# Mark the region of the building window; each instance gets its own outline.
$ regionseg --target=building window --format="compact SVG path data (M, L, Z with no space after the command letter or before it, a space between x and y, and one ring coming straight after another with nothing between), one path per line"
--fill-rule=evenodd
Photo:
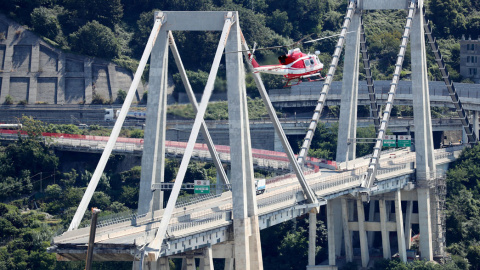
M469 50L474 51L475 49L475 44L467 44L467 50L468 50L471 51Z
M467 63L477 63L478 59L477 56L467 56Z
M474 76L477 75L477 69L475 68L469 68L469 75L470 75Z

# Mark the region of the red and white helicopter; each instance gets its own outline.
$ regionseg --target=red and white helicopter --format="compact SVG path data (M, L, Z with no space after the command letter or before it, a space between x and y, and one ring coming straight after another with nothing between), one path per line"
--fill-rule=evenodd
M316 81L324 79L321 75L320 71L325 67L318 57L321 51L316 51L315 54L308 53L308 54L301 52L300 48L291 49L285 54L278 57L279 65L259 65L253 57L256 45L255 43L252 52L248 54L255 73L264 73L284 76L287 80L285 87L296 85L302 82L303 79L308 79L308 81ZM269 47L257 49L258 50L263 50L294 46L302 42L307 36L301 40L290 45ZM303 43L310 43L329 38L341 35L339 34L312 40ZM291 84L292 80L296 83Z
M278 75L283 75L287 80L285 87L299 84L303 79L307 79L310 81L315 81L324 79L321 75L320 71L325 67L318 57L319 51L314 54L303 54L299 48L288 50L288 53L278 57L280 65L268 65L260 66L254 58L250 54L249 56L255 73L261 72L264 73ZM291 81L297 81L293 84L290 84Z

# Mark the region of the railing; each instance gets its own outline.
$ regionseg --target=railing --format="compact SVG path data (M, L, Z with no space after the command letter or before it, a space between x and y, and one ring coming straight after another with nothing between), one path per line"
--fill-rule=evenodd
M178 198L176 204L175 203L175 208L179 208L183 207L197 203L216 198L221 196L223 194L209 194L197 195L191 194L186 196Z
M180 231L207 224L219 221L226 221L231 220L230 209L226 209L224 208L217 212L204 211L198 215L194 218L192 218L185 222L177 222L169 224L167 231L169 233Z
M97 223L96 227L99 228L107 226L124 222L128 221L132 221L146 216L146 214L138 215L137 211L132 210L128 210L128 211L102 216L99 217ZM89 227L90 225L90 221L82 223L82 227Z
M275 204L279 204L288 201L293 200L298 192L302 190L301 189L297 187L278 195L269 197L264 199L260 199L257 204L258 209L261 209Z

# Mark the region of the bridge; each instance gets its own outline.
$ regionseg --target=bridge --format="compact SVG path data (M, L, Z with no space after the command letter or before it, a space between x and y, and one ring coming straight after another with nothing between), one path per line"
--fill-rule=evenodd
M44 133L42 138L57 150L73 152L92 153L103 153L109 137L104 136L80 135L57 133ZM290 164L284 152L271 151L262 149L252 149L253 164L256 168L269 171L283 172L284 173L290 171ZM118 138L111 152L120 155L127 155L142 156L144 145L144 139L126 138ZM179 158L183 157L187 143L183 142L170 141L166 141L166 157ZM192 159L204 161L212 161L213 158L206 144L196 143L193 152ZM333 169L337 169L337 165L335 161L315 158L308 158L307 166L313 169L318 169L319 167ZM216 145L215 148L222 163L230 163L230 147L225 145ZM0 130L0 140L18 140L18 131L10 130Z
M360 247L362 267L368 266L376 232L380 232L383 258L391 258L392 252L398 252L401 261L407 262L407 251L411 246L412 224L417 224L420 232L419 249L422 259L431 260L438 256L444 256L444 219L443 215L445 190L443 174L447 166L460 154L461 146L434 150L426 60L426 35L445 83L451 103L455 108L469 143L477 143L476 122L472 125L454 84L449 78L445 65L424 15L423 1L411 1L364 0L349 1L344 22L324 83L316 94L318 98L299 155L294 154L274 109L270 98L258 73L252 74L289 163L292 174L267 180L267 193L255 196L252 155L245 84L245 74L241 50L248 61L249 48L242 35L237 12L157 12L155 22L137 71L120 113L95 171L67 232L54 238L50 252L56 252L59 260L79 260L85 257L89 228L79 228L86 210L110 155L113 150L146 63L151 54L150 85L144 144L150 146L143 149L138 211L131 217L118 217L100 222L92 259L133 261L133 269L168 269L168 258L183 258L185 270L195 269L195 258L201 258L201 269L213 269L213 258L224 258L226 269L263 269L259 230L308 213L309 223L308 269L337 269L338 258L351 263L354 259L353 247ZM389 85L384 109L379 104L371 72L360 10L373 9L407 9L406 22L392 80ZM171 51L196 114L175 181L166 206L163 205L163 192L152 187L162 183L166 148L166 79L168 75L168 48ZM343 47L345 51L340 110L337 162L340 171L325 170L310 173L302 167L308 162L307 154L328 95ZM222 31L201 103L196 102L171 31ZM411 42L412 76L412 102L414 114L415 152L405 149L387 153L381 151L388 126L408 42ZM229 138L231 173L227 176L203 118L212 92L215 78L223 55L226 59L227 89L229 112ZM182 200L179 196L187 167L193 155L197 138L201 132L222 184L231 185L231 191L209 196ZM355 158L357 118L356 112L359 94L358 84L360 52L366 72L369 103L376 131L376 137L372 155ZM321 208L326 208L328 236L328 261L323 265L315 265L315 236L317 215ZM390 232L396 232L396 247L390 244Z
M228 243L232 240L232 192L225 192L220 194L198 197L192 196L185 200L178 201L168 228L168 237L166 242L162 247L161 255L170 257L190 251L201 249L210 246L214 248L213 254L221 253L219 249L229 248L228 253L232 254L232 245ZM140 215L135 214L121 215L100 221L97 226L95 260L108 261L112 259L110 254L114 254L117 260L135 261L141 259L141 254L137 249L138 244L151 242L164 210L160 210L152 216L150 214ZM308 203L294 175L289 174L268 179L266 193L257 196L260 230L300 216L308 214ZM415 186L415 153L407 149L401 149L393 152L382 158L377 176L378 185L373 194L372 200L377 200L393 190L401 189L402 199L416 197L411 191ZM363 178L368 165L368 160L362 157L352 161L354 169L346 171L316 173L312 172L306 173L307 181L316 193L321 206L328 201L349 193L359 192L358 188ZM51 251L57 253L62 260L84 260L89 234L89 226L69 232L55 238L55 246ZM464 146L436 150L435 155L436 164L440 166L456 160ZM418 213L412 213L411 224L418 224ZM370 221L371 227L375 226L375 221ZM381 231L375 229L366 231Z
M278 108L315 107L318 97L318 89L323 87L324 82L307 82L284 89L275 89L269 90L269 95L273 104ZM465 109L471 111L480 111L480 87L478 84L456 83L455 87ZM429 81L429 90L431 106L454 108L447 88L444 82L440 81ZM399 81L394 104L397 105L404 105L413 106L412 101L414 97L412 90L412 85L411 81ZM342 82L338 81L334 81L331 85L328 97L326 104L330 106L335 105L340 105L342 97ZM388 93L390 81L375 81L376 90L375 97L378 102L385 103L388 97ZM370 99L368 89L367 82L363 81L358 81L358 105L370 105Z

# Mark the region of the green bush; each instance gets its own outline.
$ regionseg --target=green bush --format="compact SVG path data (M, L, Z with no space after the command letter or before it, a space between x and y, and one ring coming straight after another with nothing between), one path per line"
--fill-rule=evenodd
M12 105L13 103L13 97L11 95L7 95L5 98L4 105Z
M92 103L90 104L108 104L108 101L103 97L97 93L94 93L92 97Z
M91 56L112 59L120 54L120 46L112 30L96 21L91 21L70 35L71 44L72 50L73 50L79 53L84 54Z
M120 89L119 89L117 93L117 95L116 102L122 104L123 104L127 95L127 94L124 90Z
M54 40L61 31L61 28L58 20L54 10L43 7L39 7L34 9L31 15L31 22L35 31L41 35L42 35L49 39Z

